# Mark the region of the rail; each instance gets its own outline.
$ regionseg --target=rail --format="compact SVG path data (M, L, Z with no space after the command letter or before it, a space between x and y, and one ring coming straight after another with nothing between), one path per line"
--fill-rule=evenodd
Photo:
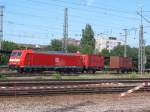
M83 80L46 80L48 81L40 80L6 80L0 81L0 95L46 95L65 94L73 94L92 93L109 93L124 92L137 86L138 85L143 83L144 81L145 83L145 79L124 79L126 80L120 79L109 79L101 80L103 79L98 80L98 79L95 80L91 79L85 80L81 79ZM146 91L150 91L150 87L149 85L145 85L144 87L139 89L137 92ZM150 79L146 79L146 83L148 81L149 83Z

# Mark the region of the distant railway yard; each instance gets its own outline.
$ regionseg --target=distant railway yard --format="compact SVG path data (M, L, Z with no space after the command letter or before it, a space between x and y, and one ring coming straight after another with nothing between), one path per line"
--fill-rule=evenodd
M5 101L0 104L0 112L6 111L24 112L22 111L34 112L32 111L41 112L106 112L123 112L127 111L132 112L141 112L150 111L149 102L150 96L149 94L150 90L150 69L143 66L144 62L137 63L139 60L132 59L131 57L116 55L105 56L101 54L86 53L86 54L78 52L79 51L72 53L51 51L47 52L30 49L25 49L21 50L20 49L16 50L12 50L11 54L7 60L7 65L3 66L0 66L0 100ZM12 101L12 104L8 103ZM145 103L146 100L148 103ZM36 106L36 109L33 108ZM19 103L21 99L21 103Z
M119 0L121 1L113 0L71 0L17 0L0 0L0 112L150 112L150 40L149 36L150 20L150 1L146 0Z

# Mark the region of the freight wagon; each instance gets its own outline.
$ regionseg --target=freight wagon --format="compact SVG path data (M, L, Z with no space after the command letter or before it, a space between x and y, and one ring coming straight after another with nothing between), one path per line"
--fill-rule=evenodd
M111 56L110 59L110 68L109 66L111 72L112 71L117 71L119 73L120 72L124 73L125 72L129 72L133 70L133 68L132 59L128 57L115 56Z
M88 54L90 55L82 55L82 59L84 67L83 73L85 71L88 73L95 73L97 71L102 71L104 66L104 57L101 55L92 55Z
M38 52L31 50L13 50L13 51L9 60L9 68L13 70L17 70L19 72L25 72L42 71L54 71L62 73L63 72L81 72L83 73L85 71L94 73L99 70L103 70L102 69L104 65L103 63L104 61L103 56L97 55L84 55L77 53L73 54L51 53L46 53Z

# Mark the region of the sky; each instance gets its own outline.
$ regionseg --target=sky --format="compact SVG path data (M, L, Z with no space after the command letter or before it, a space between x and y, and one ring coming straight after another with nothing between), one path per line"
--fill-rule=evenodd
M3 25L4 29L4 40L7 40L19 43L36 44L46 45L49 44L51 39L59 39L63 37L64 10L64 8L68 7L68 31L69 37L74 38L79 40L81 37L81 32L84 27L85 29L85 24L90 24L94 31L96 38L98 35L103 36L113 36L119 38L120 40L124 40L124 33L123 29L129 29L128 32L127 41L129 45L134 47L138 46L138 34L140 22L140 17L136 12L140 12L141 6L143 10L143 16L148 20L150 20L150 0L0 0L0 5L4 5L4 20ZM150 22L143 20L144 28L144 38L147 45L150 45L150 37L149 39L150 31Z

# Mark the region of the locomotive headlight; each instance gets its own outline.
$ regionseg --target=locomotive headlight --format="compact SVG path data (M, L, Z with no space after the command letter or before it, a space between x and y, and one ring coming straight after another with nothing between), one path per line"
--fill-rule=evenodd
M11 59L8 61L13 62L20 62L20 59Z
M17 59L14 61L19 62L20 62L20 59Z
M10 62L13 62L15 60L13 59L9 59Z

